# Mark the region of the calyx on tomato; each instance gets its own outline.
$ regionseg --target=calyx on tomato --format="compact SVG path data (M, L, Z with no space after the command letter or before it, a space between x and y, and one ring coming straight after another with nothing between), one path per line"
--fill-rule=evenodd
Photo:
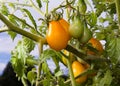
M65 48L67 45L68 41L70 38L70 36L68 32L67 28L69 28L69 24L67 25L66 23L68 22L64 23L66 22L62 22L58 20L54 20L50 22L49 21L48 33L47 31L46 37L48 45L53 49L57 51L58 51ZM67 26L62 26L64 25L61 23L63 23Z
M80 42L83 43L87 43L90 39L91 37L92 39L92 31L91 33L90 28L89 30L86 23L84 23L84 31L82 37L80 38Z
M75 38L80 38L82 36L84 28L84 26L82 22L83 21L81 21L79 16L76 16L73 21L71 25L70 23L69 31L70 35Z

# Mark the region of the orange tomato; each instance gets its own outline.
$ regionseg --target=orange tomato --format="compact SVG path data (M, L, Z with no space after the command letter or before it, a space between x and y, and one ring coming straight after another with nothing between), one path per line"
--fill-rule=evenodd
M65 20L62 18L59 20L60 23L63 27L67 33L70 40L70 37L71 39L69 32L69 28L70 24Z
M76 61L75 60L72 64L72 68L74 76L75 77L76 77L80 74L86 70L86 69L80 62ZM77 84L78 83L82 83L86 81L87 79L87 75L83 76L82 76L76 79Z
M101 41L96 40L98 39L92 38L87 42L90 43L91 43L92 47L96 49L96 51L97 49L100 55L103 51L103 47L101 43L99 42ZM89 51L88 49L87 54L95 55L95 52L94 52L90 50Z
M48 45L53 49L56 49L54 50L58 51L65 48L67 45L69 39L69 35L68 34L64 28L59 21L58 21L52 20L54 21L49 22L48 33L47 31L46 37Z

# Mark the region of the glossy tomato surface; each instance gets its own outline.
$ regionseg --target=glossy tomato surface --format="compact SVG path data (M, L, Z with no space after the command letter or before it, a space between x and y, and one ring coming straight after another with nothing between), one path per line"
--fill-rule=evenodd
M49 24L49 26L48 31L46 36L47 42L52 49L54 49L58 51L65 48L67 45L69 38L68 34L64 28L60 23L59 21L51 21Z
M74 77L76 77L80 74L84 72L86 69L80 62L76 61L75 60L72 64L72 66ZM78 83L82 83L86 81L87 79L87 75L83 76L82 76L76 79L77 84Z

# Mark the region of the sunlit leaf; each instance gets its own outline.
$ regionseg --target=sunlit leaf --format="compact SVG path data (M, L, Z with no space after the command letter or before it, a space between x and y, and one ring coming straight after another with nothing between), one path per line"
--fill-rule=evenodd
M32 71L30 71L27 73L27 77L29 81L30 81L32 85L34 84L37 76L36 72Z
M96 13L92 12L91 14L90 12L88 19L88 23L89 23L91 27L95 26L97 22L97 17Z
M99 86L110 86L111 82L112 82L112 78L111 71L109 70L107 70L104 76L100 81Z
M112 79L112 74L110 70L107 70L104 74L103 76L103 74L99 72L94 78L94 81L92 86L111 86L111 84L113 77Z
M9 31L8 33L10 36L13 41L17 35L15 32Z
M63 73L62 71L59 71L55 73L55 76L58 77L64 74Z
M26 51L27 49L29 53L30 52L34 49L35 45L34 41L31 40L31 39L24 37L23 38L23 44L26 49Z
M36 0L37 3L40 9L42 7L41 0Z
M108 40L110 41L107 41L106 48L107 53L113 63L118 64L116 63L120 62L120 38L114 38L112 39L112 38Z
M8 16L9 12L8 7L5 5L3 3L0 9L0 12L5 15Z
M37 28L36 22L30 11L26 9L22 9L27 15L31 21L35 28Z
M22 77L25 76L26 67L27 59L27 58L31 59L29 58L34 59L30 56L29 52L33 49L33 47L31 48L30 44L31 46L30 42L31 44L30 40L28 43L27 37L25 41L25 39L20 40L15 48L12 52L11 62L16 73L17 73L18 77ZM29 45L26 45L27 42Z

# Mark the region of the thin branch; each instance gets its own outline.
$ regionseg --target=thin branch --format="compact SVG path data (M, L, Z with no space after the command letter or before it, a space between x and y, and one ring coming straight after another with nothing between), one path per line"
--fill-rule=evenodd
M72 86L76 86L76 84L73 72L70 60L68 59L67 58L67 63L69 71L70 76L70 80L72 84Z
M34 1L30 0L30 4L31 3L33 8L43 16L44 16L44 12L42 12L42 10L37 7L36 6L33 2Z
M79 51L75 48L70 45L67 45L66 50L67 50L72 53L73 53L77 56L83 59L85 58L83 57L85 54Z
M120 31L120 0L115 0L116 8L118 19L119 29Z
M35 34L33 34L22 29L12 23L7 19L0 13L0 20L1 20L7 25L10 30L17 33L27 37L37 42L41 41L40 40L44 43L46 43L46 39L42 37Z

